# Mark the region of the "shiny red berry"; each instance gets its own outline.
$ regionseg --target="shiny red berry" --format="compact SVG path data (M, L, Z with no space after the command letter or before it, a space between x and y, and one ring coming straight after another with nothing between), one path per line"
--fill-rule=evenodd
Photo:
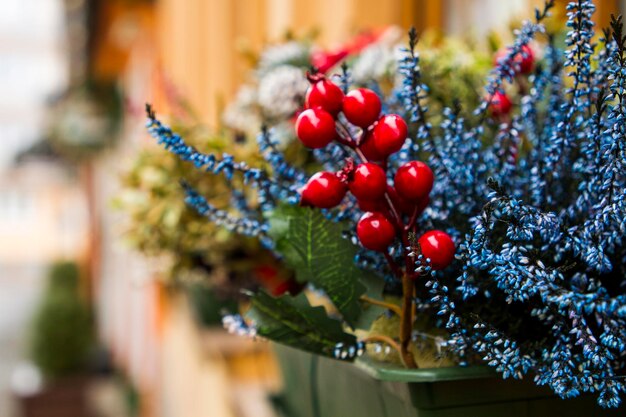
M301 142L306 146L313 149L322 148L329 144L337 135L335 127L335 121L331 114L321 108L305 109L298 117L296 123L296 133Z
M400 150L406 140L408 132L406 122L399 116L394 114L382 116L372 130L373 145L377 152L384 157L386 157Z
M493 96L489 107L492 115L495 117L499 117L504 116L509 114L512 108L512 103L508 96L504 92L497 91Z
M362 245L368 249L378 251L385 251L395 238L396 232L392 223L381 213L367 212L362 216L357 224L357 235Z
M418 201L426 198L432 189L434 181L434 176L432 170L424 163L420 161L411 161L402 165L397 171L394 180L394 186L399 196L410 201Z
M306 108L314 108L319 107L325 110L332 115L335 115L341 111L343 102L344 95L341 89L335 84L325 78L322 78L313 82L307 91L306 98Z
M343 101L343 113L349 122L364 129L373 124L379 117L381 109L381 101L377 94L371 90L363 88L350 91L344 98Z
M349 189L356 198L360 200L374 200L382 198L384 196L387 186L387 180L385 172L380 166L374 163L362 163L357 166L352 175L348 183Z
M384 159L384 155L383 155L376 150L373 137L373 127L365 132L361 143L359 147L363 154L368 160L373 161L381 161Z
M303 205L308 205L320 208L331 208L336 206L341 203L347 191L346 185L338 178L336 174L329 172L318 172L311 177L301 191L301 201Z
M433 230L422 235L419 239L419 243L423 257L430 259L430 264L434 270L440 270L446 268L453 261L455 253L455 245L451 237L445 232L437 230Z

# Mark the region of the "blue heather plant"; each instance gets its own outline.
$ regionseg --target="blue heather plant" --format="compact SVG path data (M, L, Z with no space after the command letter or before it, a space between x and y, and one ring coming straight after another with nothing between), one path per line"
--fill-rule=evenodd
M394 109L401 105L408 118L411 137L387 163L396 168L413 159L426 160L436 177L428 208L415 220L417 230L441 229L450 234L457 245L456 261L445 270L435 271L414 240L396 244L387 254L361 249L346 253L354 259L354 265L341 264L343 276L350 276L355 265L364 277L373 272L385 279L387 293L402 295L396 271L407 258L419 279L411 308L431 318L432 325L449 331L440 344L463 364L484 362L509 379L532 375L537 385L547 385L564 399L586 392L597 392L600 406L617 407L626 388L623 375L626 370L626 252L623 237L626 232L626 44L621 17L615 18L595 44L592 1L578 0L567 5L568 33L564 46L559 46L543 24L555 2L550 1L516 32L516 38L487 79L483 100L477 109L445 108L433 126L428 110L429 87L422 82L416 31L409 32L410 43L398 65L404 80L382 105ZM265 167L250 167L227 156L202 155L157 120L149 108L148 128L151 134L170 151L212 174L224 175L246 190L237 194L231 212L217 210L193 190L187 187L188 202L209 218L230 229L259 238L331 299L347 326L359 327L327 281L315 280L315 265L289 262L301 236L296 233L291 246L276 231L285 225L266 213L278 212L288 219L293 214L281 204L299 205L299 190L306 182L308 173L290 164L273 142L271 130L259 134L259 147L267 163ZM253 320L228 319L229 326L244 334L260 335L328 354L348 360L365 351L365 344L374 341L397 347L395 339L358 339L320 321L299 319L304 300L295 298L253 299ZM301 337L286 341L278 323L263 315L260 306L288 311L292 328L318 323L316 340ZM340 222L346 238L357 244L354 227L361 214L355 200L351 197L336 209L322 211L326 219ZM357 158L354 150L338 143L310 153L328 171L341 171L347 156ZM528 77L521 80L515 62L532 40L542 45L545 55ZM495 94L514 91L514 112L497 118L490 111ZM345 90L349 87L350 75L345 71L340 80ZM315 235L315 224L310 223L309 235ZM325 220L306 213L318 224ZM347 127L349 137L360 133ZM312 307L310 318L321 313ZM326 231L317 238L324 240L330 232ZM344 130L345 121L340 117L338 124ZM392 304L379 303L397 311Z

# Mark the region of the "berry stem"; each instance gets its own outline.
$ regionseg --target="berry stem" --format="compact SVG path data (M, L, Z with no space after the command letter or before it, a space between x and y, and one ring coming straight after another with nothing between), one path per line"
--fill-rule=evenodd
M336 126L340 128L341 132L337 133L342 133L349 138L349 139L351 143L349 146L354 149L357 147L357 142L355 138L352 135L350 131L347 126L340 121L336 121Z
M400 280L403 274L399 267L395 264L394 260L388 252L384 253L385 258L388 263L391 270L395 276Z
M411 231L411 229L415 226L419 208L416 204L410 219L408 223L404 226L404 231L406 232Z
M354 149L354 146L350 140L341 136L338 136L336 139L337 142L349 148Z
M413 285L414 287L413 281L409 275L408 271L402 276L403 296L400 319L400 353L405 366L410 369L418 368L413 355L410 350L411 342L411 336L413 325Z
M414 274L412 262L405 248L409 246L408 232L415 223L417 215L417 206L409 222L405 225L399 212L392 200L389 193L385 192L385 200L398 226L403 244L405 247L404 255L406 264L404 274L395 264L389 254L385 251L385 257L393 273L402 280L403 294L402 305L399 311L391 308L385 303L384 307L389 308L393 311L399 314L401 323L400 328L400 345L398 346L393 340L389 339L384 342L396 347L405 366L410 369L419 368L411 352L411 337L414 319L414 281L413 283ZM348 128L341 122L337 122L336 126L339 134L337 141L341 144L354 150L361 162L365 163L369 162L368 158L364 155L360 148L360 144L362 137L356 140L352 137ZM387 172L387 158L383 162L383 169ZM366 301L375 301L379 306L381 302L370 299Z
M389 337L384 335L371 335L361 340L362 342L367 343L384 343L388 345L398 352L402 356L400 345L396 341Z
M371 298L367 296L362 296L361 295L360 300L369 304L375 305L378 306L383 307L395 313L396 315L401 316L402 312L400 306Z

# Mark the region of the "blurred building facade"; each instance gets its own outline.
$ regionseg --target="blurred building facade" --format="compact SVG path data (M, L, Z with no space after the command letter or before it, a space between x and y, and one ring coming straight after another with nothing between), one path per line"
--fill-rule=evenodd
M16 155L43 138L46 121L46 110L49 99L66 87L69 78L64 45L64 8L61 0L19 0L2 2L0 16L0 159L0 416L12 416L14 412L11 390L11 376L17 363L27 358L25 350L30 328L30 318L40 293L47 264L56 259L70 257L84 249L85 204L83 196L65 169L50 161L29 160L19 166L13 162Z

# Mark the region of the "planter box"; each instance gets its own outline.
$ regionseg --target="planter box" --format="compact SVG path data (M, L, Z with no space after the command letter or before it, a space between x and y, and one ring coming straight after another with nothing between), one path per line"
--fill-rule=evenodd
M56 381L47 387L41 392L32 396L25 397L21 397L17 400L20 404L23 417L93 417L93 414L89 411L87 397L87 392L90 381L89 377L68 377L60 380Z
M569 400L563 400L553 395L548 388L535 386L530 379L522 381L512 380L503 380L488 368L479 367L408 370L373 362L364 357L352 364L310 354L281 346L275 346L283 377L284 391L274 399L281 414L286 417L479 417L561 417L624 416L624 410L606 410L597 406L594 395Z

